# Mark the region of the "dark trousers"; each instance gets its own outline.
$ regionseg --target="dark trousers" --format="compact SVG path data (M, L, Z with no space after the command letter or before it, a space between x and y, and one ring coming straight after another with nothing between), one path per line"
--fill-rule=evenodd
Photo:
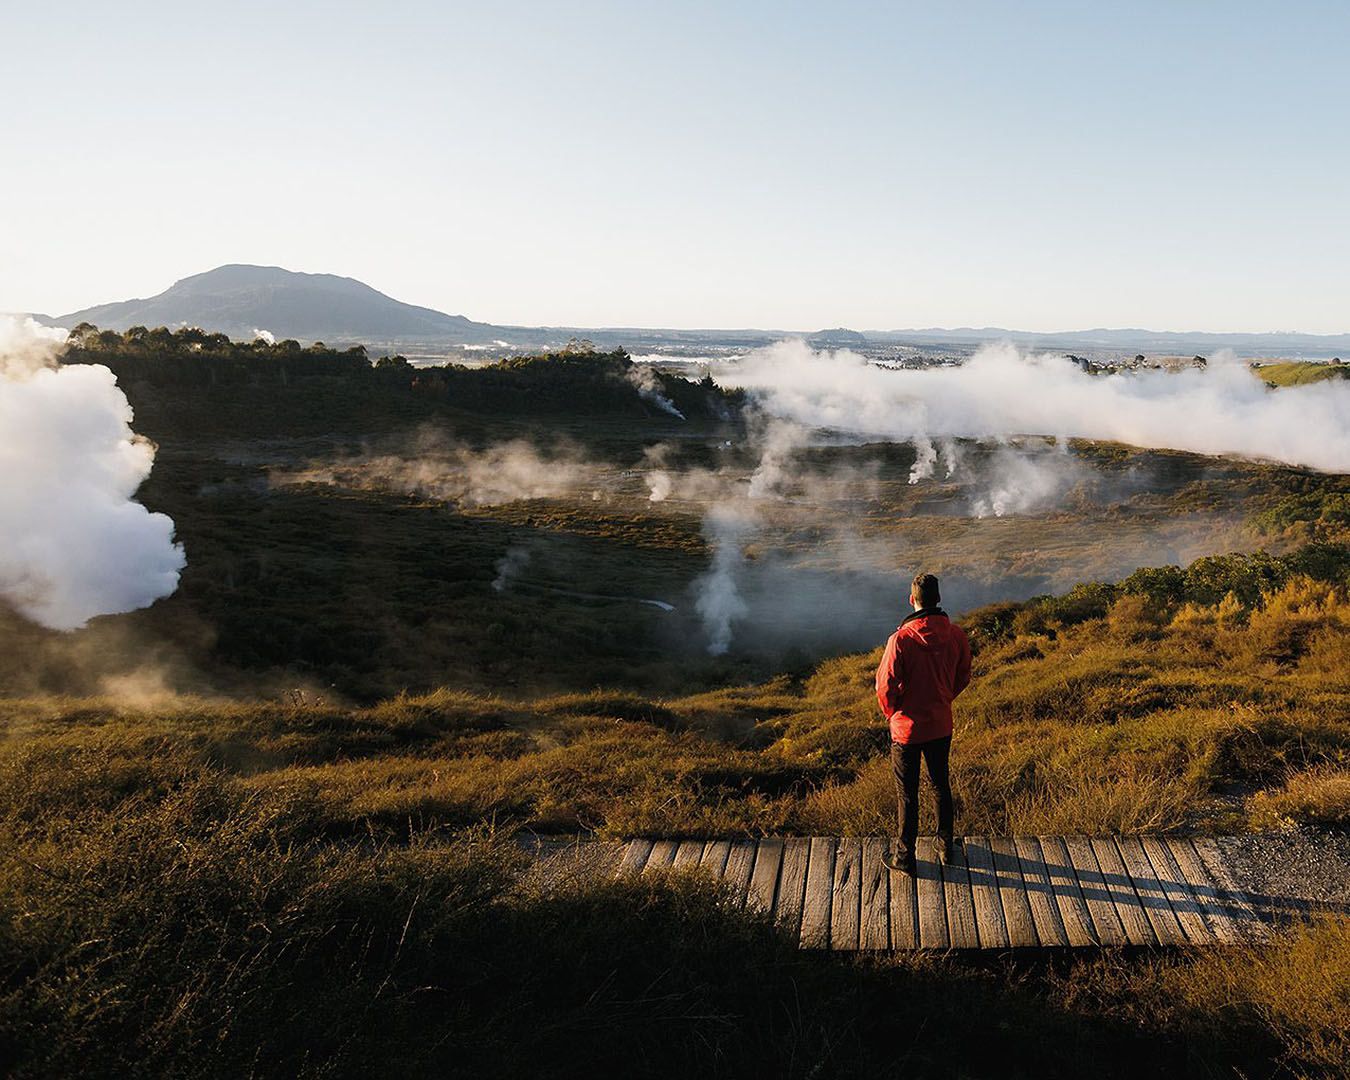
M954 811L949 772L951 735L921 743L891 743L891 756L897 791L901 854L907 856L914 853L918 830L918 797L920 758L924 761L930 781L935 790L937 804L938 836L944 840L952 840L954 830Z

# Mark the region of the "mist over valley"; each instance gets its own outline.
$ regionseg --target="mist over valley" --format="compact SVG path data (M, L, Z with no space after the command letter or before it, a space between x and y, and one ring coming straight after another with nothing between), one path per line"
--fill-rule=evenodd
M437 685L585 687L596 680L648 688L753 677L876 646L904 615L908 579L920 568L939 574L952 613L1067 591L1081 581L1122 581L1141 567L1186 566L1202 556L1293 547L1258 519L1283 499L1343 482L1349 384L1336 380L1272 390L1248 365L1222 353L1208 363L1098 370L1063 355L989 345L962 363L900 369L857 352L786 341L727 358L698 377L584 345L485 366L413 366L401 358L259 340L248 346L200 331L76 331L59 360L52 335L14 324L11 340L43 340L42 377L63 385L111 366L136 418L122 438L155 446L155 467L136 498L176 532L175 548L147 540L147 575L139 598L54 609L45 598L83 589L40 555L8 571L6 595L16 614L64 631L101 615L70 642L144 634L150 662L75 647L100 660L18 666L29 689L130 685L251 694L293 681L361 699ZM523 673L517 661L546 636L551 663ZM30 513L26 551L57 551ZM175 572L155 579L154 559Z

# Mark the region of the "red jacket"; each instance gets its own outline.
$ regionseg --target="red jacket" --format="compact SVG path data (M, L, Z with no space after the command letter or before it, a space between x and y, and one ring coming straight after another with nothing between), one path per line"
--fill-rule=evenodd
M919 610L906 618L888 641L876 675L877 700L889 723L892 741L903 743L919 743L951 735L953 730L951 702L969 684L971 655L968 637L961 628L952 624L939 608Z

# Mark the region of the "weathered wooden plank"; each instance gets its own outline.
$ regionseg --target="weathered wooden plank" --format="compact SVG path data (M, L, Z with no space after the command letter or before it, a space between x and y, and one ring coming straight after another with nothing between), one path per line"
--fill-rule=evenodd
M779 875L783 862L784 840L777 838L765 838L757 842L753 869L746 899L746 906L768 914L773 911L777 892Z
M1097 942L1105 947L1126 944L1128 940L1115 909L1088 839L1081 836L1063 837L1065 847L1091 917Z
M1236 940L1240 935L1238 924L1227 910L1213 881L1203 863L1199 858L1189 840L1182 838L1169 838L1167 844L1199 905L1201 913L1217 938L1223 942Z
M1009 947L1010 941L999 892L999 884L988 839L982 836L969 836L964 839L965 862L968 870L974 906L976 925L980 947L988 949L1003 949Z
M1249 896L1237 883L1217 843L1211 837L1192 837L1192 844L1219 890L1222 899L1234 917L1242 934L1252 936L1265 936L1272 930L1261 918Z
M838 843L836 837L811 837L810 844L800 941L803 948L828 948L830 941L830 922L833 893L834 865Z
M858 837L843 837L838 840L834 869L830 922L830 948L840 951L857 951L860 939L860 914L862 863L862 844Z
M1164 838L1153 836L1143 836L1141 844L1182 928L1191 944L1200 945L1213 943L1215 939L1214 933L1202 915L1199 904L1191 891Z
M700 863L707 841L688 839L680 842L671 865L675 869L689 869L696 868Z
M699 866L716 878L721 878L731 847L731 840L711 840L706 843L701 856Z
M891 841L881 838L796 838L683 840L636 838L613 848L605 863L616 875L696 868L720 879L738 901L769 913L806 948L861 949L984 949L1131 944L1206 944L1270 931L1251 900L1237 884L1214 839L1045 837L993 838L974 836L964 842L964 858L948 868L938 864L936 838L921 839L917 877L888 871L883 861Z
M861 906L859 948L865 950L886 950L890 948L889 873L882 860L886 852L886 841L879 837L869 837L862 840L861 885Z
M1038 839L1044 867L1050 883L1050 895L1056 905L1069 946L1080 947L1097 943L1096 932L1063 838L1041 835Z
M1116 844L1144 911L1160 944L1167 945L1181 945L1187 942L1186 935L1179 922L1163 887L1148 858L1138 837L1116 837Z
M948 926L944 884L931 842L921 840L916 847L917 863L915 886L919 931L919 943L921 948L947 949L952 944Z
M798 937L801 929L810 846L810 839L802 837L793 837L785 841L782 859L782 865L774 911L775 920L792 936Z
M939 864L945 897L951 949L979 949L980 943L976 922L975 910L969 870L964 857L959 857L955 863L944 865ZM936 863L940 841L933 839L929 845L932 859Z
M748 839L740 839L730 842L728 855L725 861L721 879L724 885L730 889L738 904L743 904L753 869L756 852L756 841Z
M628 844L617 868L616 875L640 872L652 852L654 841L650 839L634 838Z
M1016 837L1013 842L1026 890L1026 895L1038 941L1042 947L1063 947L1070 944L1055 896L1053 886L1038 839L1034 837Z
M1157 945L1157 939L1118 849L1112 839L1098 837L1090 841L1093 853L1096 857L1106 891L1114 905L1128 942L1133 945Z
M1015 948L1036 947L1039 943L1027 892L1014 842L1009 838L990 838L989 844L994 874L1005 919L1009 946Z
M679 841L667 839L661 839L654 842L651 853L643 867L644 872L669 868L672 864L676 852L679 846Z
M905 873L888 871L891 949L915 949L921 946L921 936L919 920L919 905L915 878ZM939 915L942 927L941 947L945 947L945 917L939 904ZM930 928L930 937L934 935ZM889 840L882 843L889 845Z

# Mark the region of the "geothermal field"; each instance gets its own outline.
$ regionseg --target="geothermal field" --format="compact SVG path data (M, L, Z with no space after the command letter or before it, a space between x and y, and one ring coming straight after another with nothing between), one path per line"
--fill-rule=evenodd
M55 638L49 648L76 657L36 685L161 685L185 690L291 681L357 696L440 685L449 675L484 689L518 678L511 658L547 628L563 656L536 676L549 685L711 683L876 647L902 615L908 580L921 568L940 575L952 614L1125 578L1141 567L1184 566L1203 556L1290 546L1260 522L1263 511L1349 468L1350 385L1343 380L1275 389L1233 355L1105 374L1062 356L988 345L961 363L895 370L848 351L819 351L792 340L723 361L702 382L615 354L573 354L481 368L395 368L289 378L260 341L225 382L214 368L185 379L129 351L77 343L60 362L61 335L15 324L9 330L3 398L10 460L40 444L42 468L6 470L7 545L0 586L18 616L56 632L88 627L89 649ZM143 665L100 640L148 634Z

